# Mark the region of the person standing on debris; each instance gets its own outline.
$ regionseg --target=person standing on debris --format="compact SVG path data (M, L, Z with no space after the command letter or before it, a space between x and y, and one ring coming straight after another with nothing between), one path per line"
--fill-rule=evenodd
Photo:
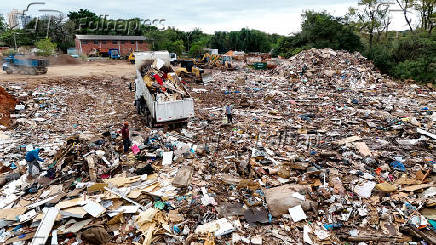
M26 157L25 157L29 170L29 176L27 177L32 178L33 176L33 166L35 166L38 168L39 172L42 172L42 169L39 163L45 161L39 157L39 153L44 151L44 149L42 147L41 149L37 148L33 150L26 153Z
M127 153L129 149L130 145L130 139L129 128L129 124L128 122L124 122L123 126L121 130L121 131L123 142L124 153Z
M227 105L226 108L227 123L233 123L232 116L232 107L231 105Z

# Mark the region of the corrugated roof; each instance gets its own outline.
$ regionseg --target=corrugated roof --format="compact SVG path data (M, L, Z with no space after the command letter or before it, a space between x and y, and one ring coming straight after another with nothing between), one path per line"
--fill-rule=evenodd
M80 40L115 40L134 41L147 40L149 39L143 36L124 36L106 35L76 35L76 38Z

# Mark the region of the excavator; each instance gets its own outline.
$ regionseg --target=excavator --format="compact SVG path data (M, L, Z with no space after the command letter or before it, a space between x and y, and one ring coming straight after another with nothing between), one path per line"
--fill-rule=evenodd
M219 61L220 57L220 55L216 54L205 53L201 59L195 60L195 62L198 67L205 68L209 68L216 67Z
M134 52L131 52L128 57L128 61L132 64L135 64L135 56Z
M196 66L194 61L192 60L177 60L177 62L181 65L177 67L175 67L175 71L177 75L186 81L192 81L198 83L203 83L203 77L204 71L203 69Z
M219 69L226 70L235 70L235 69L232 65L232 57L227 55L223 55L215 54L205 53L202 58L195 61L195 64L199 67L206 69L221 68Z

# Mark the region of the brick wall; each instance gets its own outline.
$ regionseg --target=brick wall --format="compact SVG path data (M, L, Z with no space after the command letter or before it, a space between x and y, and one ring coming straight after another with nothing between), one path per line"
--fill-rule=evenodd
M126 56L129 55L131 50L136 51L145 51L149 50L148 45L145 41L121 41L103 40L105 41L99 40L78 40L76 37L75 42L76 48L80 54L84 54L86 55L90 53L94 48L99 49L103 52L107 52L108 49L114 48L119 49L122 56Z

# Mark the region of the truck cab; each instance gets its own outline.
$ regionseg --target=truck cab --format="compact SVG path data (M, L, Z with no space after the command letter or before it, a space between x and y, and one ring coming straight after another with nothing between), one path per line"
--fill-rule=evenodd
M177 54L175 53L170 53L170 62L173 66L177 61Z
M111 59L120 59L120 54L118 49L110 49L108 50L108 54L110 58Z

